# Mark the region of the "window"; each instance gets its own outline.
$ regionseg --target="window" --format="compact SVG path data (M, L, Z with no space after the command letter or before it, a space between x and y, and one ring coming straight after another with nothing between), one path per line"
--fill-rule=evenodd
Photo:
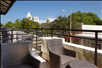
M86 46L90 47L95 48L95 42L96 41L92 40L83 39L83 45ZM102 42L100 41L98 41L97 48L97 49L101 49L102 51Z
M87 39L83 39L83 45L85 46L89 46L89 40Z
M78 40L73 40L72 42L76 44L80 44L80 41Z
M98 44L97 48L100 49L102 49L102 45L100 44Z
M95 48L95 43L92 43L91 42L90 47Z
M102 49L102 44L98 42L97 47L97 49ZM90 47L95 48L95 42L92 42L90 46Z

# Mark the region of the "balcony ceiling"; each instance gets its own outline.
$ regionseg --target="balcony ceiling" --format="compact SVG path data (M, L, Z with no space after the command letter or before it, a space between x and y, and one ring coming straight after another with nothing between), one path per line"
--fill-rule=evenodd
M10 9L12 7L16 0L1 0L0 3L0 15L6 15L6 14Z

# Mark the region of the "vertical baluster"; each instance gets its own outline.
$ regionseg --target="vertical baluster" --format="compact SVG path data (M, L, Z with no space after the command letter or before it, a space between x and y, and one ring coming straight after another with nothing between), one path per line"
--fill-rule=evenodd
M11 28L11 42L13 42L13 30Z
M97 67L97 44L98 40L97 42L98 38L98 32L95 32L95 55L94 59L94 63Z

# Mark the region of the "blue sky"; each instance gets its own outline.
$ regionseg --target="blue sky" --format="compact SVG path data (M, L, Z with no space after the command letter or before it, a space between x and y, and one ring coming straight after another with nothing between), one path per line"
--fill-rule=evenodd
M46 20L48 18L56 18L60 15L65 16L63 15L67 16L70 15L66 12L61 12L61 10L65 10L70 11L71 8L73 14L73 12L76 12L80 10L82 12L92 12L98 15L101 20L102 20L102 1L16 1L12 7L11 8L6 15L1 15L1 23L4 24L8 22L9 21L15 22L15 19L20 19L25 18L27 13L30 12L32 16L38 16L40 20Z

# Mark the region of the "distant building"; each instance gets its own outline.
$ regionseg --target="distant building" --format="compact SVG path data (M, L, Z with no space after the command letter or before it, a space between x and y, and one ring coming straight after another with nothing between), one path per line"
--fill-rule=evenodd
M45 22L46 23L48 24L54 21L56 19L54 18L47 18Z
M30 18L30 20L32 20L36 22L39 22L39 17L33 17L35 16L32 17L29 11L28 14L27 13L26 18Z
M82 29L85 30L102 30L102 25L82 25ZM86 39L82 39L81 42L82 45L90 47L95 48L95 41L93 40ZM95 32L82 32L82 34L77 34L74 36L80 36L90 38L95 38ZM98 49L102 49L102 41L98 41L97 49L98 47ZM98 33L98 39L102 39L102 32L100 33Z
M48 18L44 21L46 22L41 24L43 27L44 28L48 28L49 27L48 24L50 23L54 23L52 22L56 19L54 18Z
M73 43L86 46L90 47L95 48L95 40L85 39L76 38L72 38L72 43ZM102 25L83 25L83 23L80 23L79 25L79 23L75 26L79 26L80 27L78 29L82 30L80 29L85 30L102 30ZM77 32L77 34L73 35L72 33L72 36L78 36L90 38L95 38L95 32ZM97 48L102 50L102 41L98 41L98 43ZM100 33L98 33L98 39L102 39L102 32ZM70 40L70 38L68 37L64 37L66 42L69 42Z
M28 14L27 13L26 18L30 18L30 20L38 22L39 24L43 24L43 25L45 29L47 27L49 26L45 25L44 24L45 23L47 23L48 24L54 21L56 19L54 18L48 18L45 20L39 20L39 17L32 16L29 11Z
M31 21L32 19L32 17L29 11L28 14L27 13L26 18L29 18L29 16Z
M39 24L45 23L46 20L39 20Z

